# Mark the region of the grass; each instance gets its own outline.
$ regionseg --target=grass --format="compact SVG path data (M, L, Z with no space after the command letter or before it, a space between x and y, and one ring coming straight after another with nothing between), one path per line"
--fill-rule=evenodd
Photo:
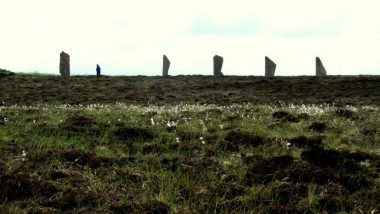
M68 105L0 106L0 184L4 190L0 193L0 212L5 213L65 213L69 212L108 213L251 213L311 213L330 212L366 213L379 210L380 188L379 172L380 168L379 108L375 106L354 106L337 107L329 105L292 105L280 104L276 106L248 104L236 104L224 106L214 105L183 104L162 106L144 106L119 103L112 105Z

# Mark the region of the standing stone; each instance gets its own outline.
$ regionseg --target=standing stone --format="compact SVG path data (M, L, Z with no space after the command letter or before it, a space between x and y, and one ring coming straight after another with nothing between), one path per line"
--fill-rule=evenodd
M66 53L62 51L60 54L60 72L61 76L65 77L69 77L70 75L70 56Z
M168 76L169 66L170 68L170 62L166 55L163 55L163 76Z
M275 75L276 65L271 59L266 56L265 59L265 76L268 77L273 77Z
M214 76L223 76L223 73L221 72L223 64L223 57L216 55L213 58L214 74Z
M316 76L326 76L326 71L319 57L316 57Z

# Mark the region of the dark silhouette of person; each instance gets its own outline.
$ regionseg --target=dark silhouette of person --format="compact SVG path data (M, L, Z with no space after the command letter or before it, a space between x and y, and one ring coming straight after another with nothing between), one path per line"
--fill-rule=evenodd
M98 77L99 77L101 73L101 69L98 63L96 66L96 73Z

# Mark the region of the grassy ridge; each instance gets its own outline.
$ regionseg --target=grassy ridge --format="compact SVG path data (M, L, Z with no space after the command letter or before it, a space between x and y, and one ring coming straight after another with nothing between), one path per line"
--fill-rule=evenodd
M201 76L149 77L144 76L126 77L115 77L103 76L99 78L92 76L75 76L68 78L62 78L58 76L28 75L16 75L0 79L0 102L4 101L6 105L71 104L92 104L96 103L111 104L118 102L137 105L149 105L153 104L164 105L175 105L181 102L190 103L229 105L239 103L251 103L271 105L281 102L299 104L322 104L326 103L338 105L380 105L380 76L328 76L323 78L311 76L287 77L275 77L271 78L250 76L227 76L223 77Z
M283 104L275 106L251 104L215 105L196 105L188 104L149 106L118 104L110 105L76 105L0 106L0 185L3 189L0 193L0 211L4 213L145 213L311 213L332 212L365 213L379 210L380 192L380 139L378 135L380 124L380 110L376 107L364 106L354 107L350 106L338 107L327 105L291 105Z

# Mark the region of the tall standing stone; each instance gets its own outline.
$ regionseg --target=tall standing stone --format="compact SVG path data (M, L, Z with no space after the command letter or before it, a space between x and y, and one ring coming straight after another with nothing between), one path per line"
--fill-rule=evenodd
M70 75L70 56L66 53L62 51L60 54L60 72L61 76L65 77L69 77Z
M163 76L168 76L168 72L170 67L170 61L165 54L164 56L163 54Z
M265 76L268 77L273 77L275 75L276 65L270 58L266 56L265 59Z
M223 73L221 72L223 64L223 57L216 55L213 58L214 74L214 76L223 76Z
M316 76L326 76L326 71L319 57L316 57Z

